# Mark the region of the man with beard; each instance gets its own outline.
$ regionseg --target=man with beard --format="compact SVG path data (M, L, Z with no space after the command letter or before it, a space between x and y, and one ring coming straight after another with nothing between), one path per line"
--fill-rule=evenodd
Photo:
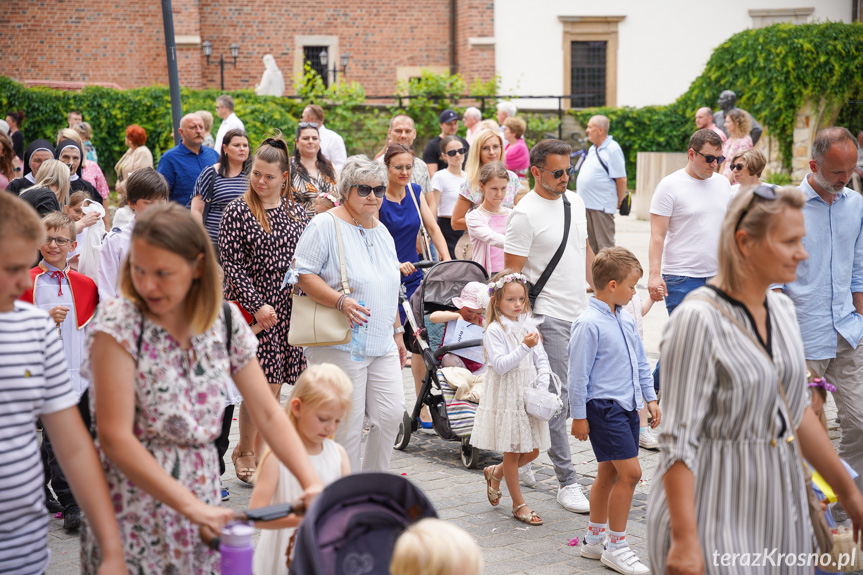
M414 122L412 118L403 114L398 114L391 119L389 126L387 137L387 145L394 144L400 144L412 149L417 135ZM425 161L415 155L413 162L413 167L411 173L411 182L420 185L422 193L425 194L431 191L429 170ZM378 159L383 164L383 152Z
M807 199L803 209L806 232L803 243L810 257L798 265L796 281L781 287L795 303L808 366L816 377L822 377L836 388L834 395L840 419L841 436L838 454L858 473L863 472L863 387L860 382L863 371L863 315L863 201L863 197L847 187L857 161L858 142L845 127L833 127L821 131L814 140L809 172L799 187ZM821 396L812 393L813 408L820 408ZM860 476L854 481L863 488L863 480Z

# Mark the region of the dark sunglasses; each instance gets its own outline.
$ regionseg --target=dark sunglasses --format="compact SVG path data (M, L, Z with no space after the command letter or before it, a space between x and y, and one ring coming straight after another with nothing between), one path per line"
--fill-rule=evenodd
M318 128L319 124L316 122L302 122L298 123L298 129L309 128Z
M572 176L575 170L576 169L572 166L565 169L559 169L552 172L538 166L537 167L541 170L546 173L551 174L554 179L560 179L565 173L569 176Z
M752 197L747 206L741 213L737 221L735 228L735 233L739 229L742 222L745 217L749 212L757 201L774 201L777 197L776 191L774 187L767 185L760 185L754 189Z
M360 197L366 197L373 192L376 198L381 198L385 195L386 191L386 185L381 185L373 187L365 184L361 184L355 186Z
M745 165L741 163L737 163L739 164L731 164L730 167L731 171L742 171L745 167Z
M723 156L719 156L707 155L700 152L701 151L694 150L698 154L702 156L708 164L712 164L713 162L717 162L718 164L722 164L726 158Z
M467 148L459 148L461 149L445 151L447 152L444 153L448 156L453 157L457 155L463 155L467 153Z

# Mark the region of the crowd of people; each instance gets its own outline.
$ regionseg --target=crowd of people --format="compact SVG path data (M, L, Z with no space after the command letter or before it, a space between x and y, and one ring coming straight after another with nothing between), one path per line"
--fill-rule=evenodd
M326 485L354 472L386 472L405 409L401 370L410 362L418 395L426 371L417 338L399 305L400 291L410 299L423 279L420 260L474 259L493 277L453 299L458 318L484 327L483 364L471 365L485 380L470 441L476 447L503 453L502 463L484 468L482 484L491 505L500 505L506 483L514 518L530 526L542 526L542 510L530 508L520 488L537 486L532 463L544 451L553 463L559 506L590 517L580 554L622 573L719 573L709 550L813 552L803 460L827 481L839 497L832 516L863 525L863 479L852 480L842 463L863 471L863 402L857 384L863 358L863 197L846 187L858 169L859 141L843 127L822 130L813 143L811 171L797 189L761 184L766 159L753 144L751 116L731 105L719 128L709 107L698 110L684 168L663 178L651 198L648 273L632 252L615 244L615 215L628 193L624 155L606 116L593 116L586 126L589 147L572 191L571 145L556 139L525 143L525 123L510 101L500 103L496 123L470 107L464 112L465 138L454 110L441 112L438 133L417 156L414 119L402 113L391 118L384 147L376 158L346 155L343 137L324 126L325 109L309 104L293 134L273 133L254 149L229 95L216 99L217 135L207 113L187 113L179 125L181 140L154 163L143 127L131 124L124 133L128 150L115 166L120 204L113 216L103 205L109 194L89 125L74 111L54 142L37 138L24 147L21 112L7 116L11 139L0 133L0 176L9 179L0 206L0 380L16 391L0 402L0 412L14 428L15 441L0 439L0 452L14 453L0 486L9 496L0 501L0 562L14 573L41 573L47 565L47 509L61 512L66 530L81 530L82 568L87 573L216 573L220 558L197 537L201 525L218 532L234 515L218 504L231 496L222 479L235 410L240 438L231 456L238 480L254 486L251 507L314 499ZM649 561L638 558L626 541L626 523L640 476L639 447L661 450L648 504ZM305 342L292 321L298 296L330 311L353 334L350 340ZM267 523L256 554L257 573L283 573L298 517ZM642 316L662 300L670 317L661 342L662 361L651 371L642 343ZM810 393L825 379L834 384L842 434L837 455L817 417L823 395ZM600 468L587 498L572 461L570 438L590 442ZM428 536L419 525L407 532L392 565L417 564L417 540ZM527 387L554 393L561 407L547 418L531 410ZM649 298L642 302L635 286L646 274ZM32 423L38 418L45 433L40 447ZM417 425L431 428L431 416L423 409ZM287 406L278 405L285 385L292 388Z

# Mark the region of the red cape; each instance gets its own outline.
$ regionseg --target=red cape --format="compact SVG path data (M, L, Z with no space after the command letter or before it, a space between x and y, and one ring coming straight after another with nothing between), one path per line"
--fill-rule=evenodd
M96 284L90 278L67 267L65 271L72 293L74 304L74 310L78 329L82 328L89 323L93 316L98 302L98 292ZM40 265L33 268L30 271L32 286L20 296L20 300L33 304L34 300L33 294L37 279L49 271L41 262Z

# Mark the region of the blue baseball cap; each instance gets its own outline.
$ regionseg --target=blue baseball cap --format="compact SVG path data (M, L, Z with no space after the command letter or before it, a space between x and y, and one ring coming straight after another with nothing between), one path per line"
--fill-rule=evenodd
M440 115L439 119L439 123L443 124L452 122L454 120L458 120L458 115L454 111L447 109Z

